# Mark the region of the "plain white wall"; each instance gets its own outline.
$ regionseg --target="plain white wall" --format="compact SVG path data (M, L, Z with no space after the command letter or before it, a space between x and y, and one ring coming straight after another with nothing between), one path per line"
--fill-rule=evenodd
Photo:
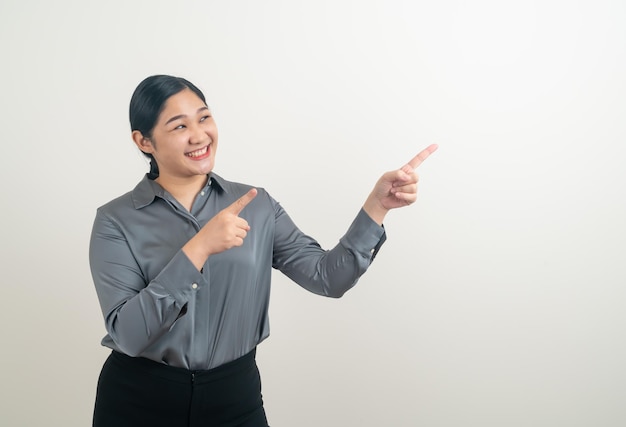
M2 198L1 400L1 426L90 426L97 376L108 351L99 345L104 329L87 262L88 240L96 207L133 188L148 167L131 142L126 111L133 88L146 76L163 72L187 77L205 91L221 132L216 171L227 178L266 187L303 229L329 248L343 234L380 173L400 166L426 145L438 141L441 149L420 168L420 195L417 204L387 216L388 242L358 286L338 301L315 297L276 273L271 306L272 336L258 348L266 406L272 426L480 426L626 426L626 287L626 146L626 3L618 0L467 1L331 0L302 1L1 1L0 6L0 122Z

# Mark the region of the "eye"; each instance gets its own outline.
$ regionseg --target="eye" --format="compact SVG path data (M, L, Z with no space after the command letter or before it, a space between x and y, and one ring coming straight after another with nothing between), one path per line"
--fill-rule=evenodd
M201 116L200 122L203 122L212 116L209 115L206 115L202 117Z
M177 126L173 129L176 130L185 128L185 125L182 124Z

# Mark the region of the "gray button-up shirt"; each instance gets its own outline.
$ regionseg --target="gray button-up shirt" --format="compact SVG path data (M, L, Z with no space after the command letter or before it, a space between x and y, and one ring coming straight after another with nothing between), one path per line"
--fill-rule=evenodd
M240 214L251 226L243 245L209 257L201 271L197 270L181 249L213 216L245 194L252 187L225 180L212 172L189 212L157 183L146 176L132 191L97 209L90 245L90 265L107 332L101 344L132 356L139 356L170 365L190 369L210 369L243 356L269 335L268 310L270 291L271 267L277 268L301 286L317 294L338 298L354 285L370 264L385 239L384 229L377 225L362 209L346 233L332 250L323 250L316 241L299 230L281 206L264 189L258 189L258 194Z

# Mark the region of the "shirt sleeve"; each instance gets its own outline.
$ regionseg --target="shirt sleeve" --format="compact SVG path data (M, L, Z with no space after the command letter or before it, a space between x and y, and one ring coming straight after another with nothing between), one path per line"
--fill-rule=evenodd
M123 233L115 222L102 213L98 211L93 227L90 244L89 259L92 274L108 334L119 349L130 356L136 356L167 332L181 315L185 314L187 305L199 285L204 283L204 279L183 252L179 250L157 276L151 282L147 281L131 250L129 243Z
M317 241L300 231L282 207L277 202L273 201L275 210L276 220L273 261L273 267L278 269L301 286L314 293L331 297L338 298L355 285L360 277L367 269L375 257L379 249L386 239L385 229L377 224L361 209L345 234L334 248L330 250L325 250L321 248Z

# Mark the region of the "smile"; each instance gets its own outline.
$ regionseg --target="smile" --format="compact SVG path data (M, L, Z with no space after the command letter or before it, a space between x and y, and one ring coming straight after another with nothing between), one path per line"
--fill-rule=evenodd
M208 153L208 149L209 147L208 145L204 147L195 151L190 152L185 154L187 156L193 158L198 158L204 156Z

